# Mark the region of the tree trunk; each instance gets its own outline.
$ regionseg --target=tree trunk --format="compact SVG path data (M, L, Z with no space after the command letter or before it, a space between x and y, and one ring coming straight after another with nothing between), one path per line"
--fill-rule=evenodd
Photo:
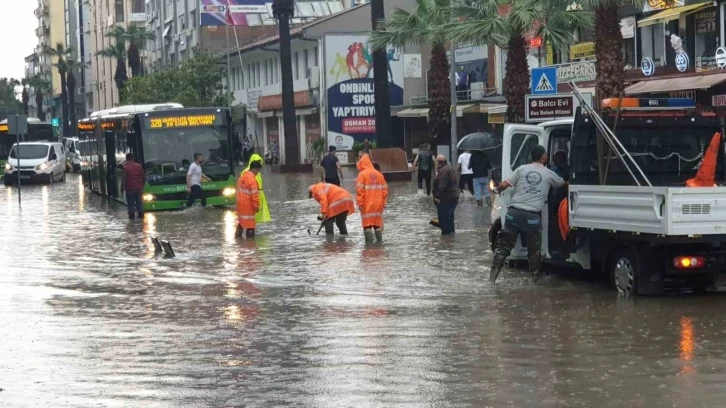
M41 90L36 88L35 91L35 99L37 107L37 118L42 122L46 121L45 120L45 115L43 109L43 105L44 101L43 94Z
M62 133L64 137L68 137L70 135L69 116L69 109L67 87L66 72L60 72L61 92L62 115L63 123L62 129Z
M508 106L507 113L508 122L516 123L523 122L525 117L525 95L529 92L530 75L527 60L527 55L528 47L523 35L520 34L511 36L508 42L507 58L505 78L505 98Z
M613 97L618 97L623 89L624 75L624 67L622 49L623 40L620 28L620 20L617 3L613 2L608 2L596 9L595 24L595 45L597 77L596 76L597 97L601 99Z
M138 47L135 43L131 42L129 46L128 53L127 52L128 59L128 63L131 70L132 77L136 77L140 75L140 56Z
M375 103L376 136L377 142L377 147L384 148L394 146L391 124L391 116L389 86L387 49L384 47L381 49L373 50L373 59ZM374 31L378 29L379 21L385 20L384 5L384 0L371 0L371 10L372 26Z
M284 164L289 165L295 165L300 164L300 155L294 103L294 92L293 81L290 34L289 16L280 16L279 21L280 45L280 53L282 81L282 96L285 150Z
M125 99L123 95L123 91L125 87L125 83L128 79L126 66L126 62L124 58L117 58L117 63L116 70L114 75L114 79L119 93L119 104Z
M429 123L432 140L445 138L451 132L450 123L450 114L451 98L449 72L450 68L446 54L446 50L443 44L437 44L432 47L430 62L431 67L428 75Z
M77 124L75 106L75 100L76 82L74 74L70 71L67 75L67 79L66 84L68 92L69 109L70 133L71 135L76 136L77 134Z
M23 87L22 96L23 112L26 117L29 117L29 96L27 88L25 86Z

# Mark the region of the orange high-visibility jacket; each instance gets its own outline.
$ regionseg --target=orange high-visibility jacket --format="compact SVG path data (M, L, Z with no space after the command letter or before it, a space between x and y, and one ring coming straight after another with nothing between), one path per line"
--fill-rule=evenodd
M319 183L309 187L314 199L320 203L321 207L321 213L328 218L332 218L346 211L351 216L355 211L354 202L349 192L342 188L332 184L323 183Z
M255 214L260 209L259 190L258 183L254 174L250 171L244 171L238 181L237 186L237 210L240 227L244 229L254 229L256 226Z
M357 203L361 212L361 216L363 228L376 227L383 227L383 212L387 203L388 193L388 188L384 176L379 172L374 169L373 164L368 154L364 154L357 164L359 172L357 179Z

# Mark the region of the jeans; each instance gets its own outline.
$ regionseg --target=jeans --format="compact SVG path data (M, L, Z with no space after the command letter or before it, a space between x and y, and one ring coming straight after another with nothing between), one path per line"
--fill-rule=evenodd
M447 235L455 233L455 211L458 204L458 199L453 200L448 200L442 201L437 204L437 210L439 221L439 225L441 229L442 235Z
M522 244L527 248L529 263L529 271L532 273L538 272L540 268L541 258L542 235L541 233L542 225L539 213L520 210L516 208L510 207L505 216L505 225L498 238L492 269L501 270L507 258L516 244L517 238L521 236Z
M463 193L465 186L469 186L468 187L469 192L473 195L474 194L473 179L473 174L461 174L459 181L459 188Z
M424 182L425 183L427 196L430 196L431 192L431 169L424 170L418 169L418 188L419 190L423 189Z
M135 213L138 213L138 218L143 219L144 212L143 209L142 195L142 191L126 191L126 198L128 214L130 219L134 219Z
M488 178L486 177L483 177L479 178L475 178L473 179L474 191L475 198L478 202L478 200L482 200L482 193L483 193L487 194L487 190Z
M191 188L191 192L189 196L187 204L187 208L192 207L197 199L200 199L202 207L206 207L206 196L204 192L201 187L202 186L196 185L192 185Z
M347 217L347 211L327 219L324 224L326 235L334 235L334 224L337 225L341 235L348 235L346 223Z

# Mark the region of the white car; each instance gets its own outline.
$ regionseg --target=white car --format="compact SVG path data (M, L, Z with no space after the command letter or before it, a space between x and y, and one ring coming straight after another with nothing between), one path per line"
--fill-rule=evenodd
M81 165L79 145L80 143L78 138L63 138L63 142L65 150L66 158L66 171L69 172L77 173L81 171Z
M22 143L13 145L8 158L7 164L5 165L4 184L9 185L16 184L19 176L21 182L41 182L46 184L50 184L57 181L65 182L66 176L66 152L62 143L56 142L20 142ZM18 161L18 152L20 157Z

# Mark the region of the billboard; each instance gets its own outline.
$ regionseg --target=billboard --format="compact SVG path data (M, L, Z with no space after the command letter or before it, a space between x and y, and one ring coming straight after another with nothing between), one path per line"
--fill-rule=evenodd
M251 14L268 13L267 7L264 0L200 0L200 26L217 26L234 25L247 26L246 14Z
M327 139L329 145L333 145L340 150L351 150L355 142L361 142L365 139L375 140L375 109L372 48L368 45L369 34L356 34L354 35L325 35L325 69L327 104ZM404 64L402 50L389 48L387 52L389 66L388 73L390 106L403 105Z

